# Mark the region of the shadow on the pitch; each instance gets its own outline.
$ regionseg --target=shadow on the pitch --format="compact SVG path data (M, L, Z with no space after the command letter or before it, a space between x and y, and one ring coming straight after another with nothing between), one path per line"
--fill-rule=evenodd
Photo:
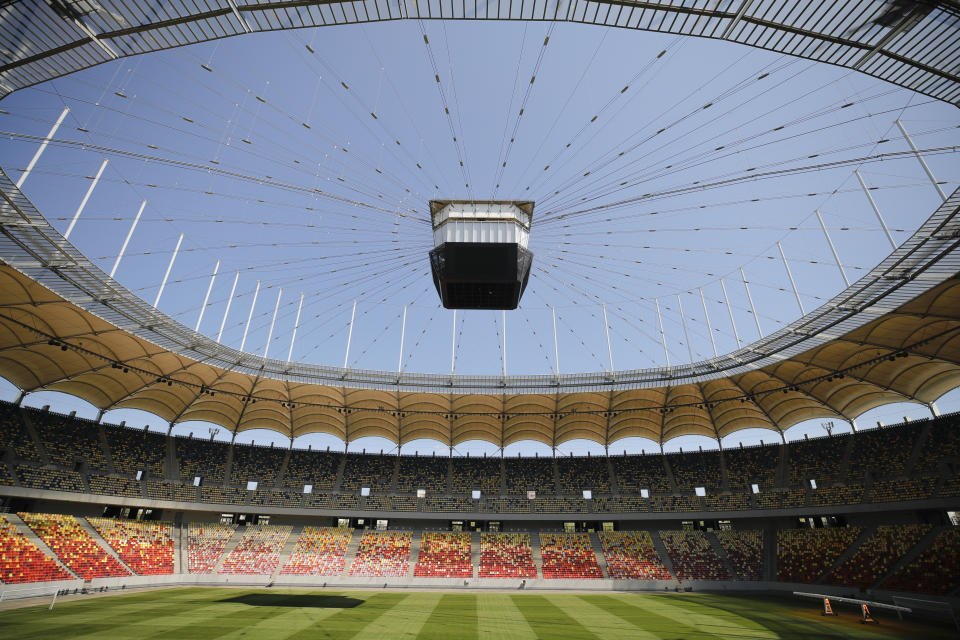
M350 597L335 595L307 594L257 593L251 593L223 599L222 602L245 604L249 606L287 607L308 608L329 608L342 609L353 608L362 604L363 600Z

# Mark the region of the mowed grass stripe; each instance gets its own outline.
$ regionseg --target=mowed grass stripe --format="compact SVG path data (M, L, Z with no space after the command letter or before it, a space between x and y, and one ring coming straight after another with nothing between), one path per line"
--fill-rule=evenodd
M432 614L422 627L416 638L443 640L477 638L477 631L478 619L476 605L477 596L473 594L444 594L434 609Z
M304 606L267 607L275 612L253 624L247 624L240 628L217 635L211 635L207 637L223 640L235 638L268 638L272 640L277 640L291 636L301 631L322 623L325 618L335 615L344 609Z
M512 595L511 599L539 638L554 640L601 637L606 639L606 636L593 634L579 623L576 619L572 618L559 608L547 596L531 595Z
M675 596L659 594L651 594L643 596L636 594L617 594L613 600L639 608L649 615L657 615L668 620L670 625L681 625L691 628L696 637L724 637L774 639L780 637L762 625L744 617L737 616L735 620L715 610L703 607L694 600L700 596Z
M661 634L653 631L649 613L643 613L632 607L627 607L612 601L608 596L570 596L553 597L554 603L568 611L576 611L576 618L599 635L611 634L615 637L643 638L653 640L660 640ZM669 626L669 631L676 631L679 625L673 624Z
M398 593L380 593L353 592L340 594L348 598L359 600L356 606L345 608L338 608L334 614L324 618L317 624L297 632L273 637L286 638L293 640L315 640L319 639L344 640L351 638L362 628L372 623L395 607L406 598L408 594Z
M431 617L442 598L441 593L411 593L393 609L385 613L364 627L354 636L352 640L389 640L393 638L416 638L427 621Z
M495 593L477 595L477 611L478 637L483 639L496 640L538 640L538 637L508 594Z

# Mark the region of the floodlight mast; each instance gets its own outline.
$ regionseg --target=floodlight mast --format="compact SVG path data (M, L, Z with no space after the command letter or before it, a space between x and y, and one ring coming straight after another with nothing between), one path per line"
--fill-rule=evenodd
M528 281L533 255L527 248L534 205L532 201L488 201L430 200L431 219L435 246L429 255L435 286L445 309L473 309L512 310L517 308Z

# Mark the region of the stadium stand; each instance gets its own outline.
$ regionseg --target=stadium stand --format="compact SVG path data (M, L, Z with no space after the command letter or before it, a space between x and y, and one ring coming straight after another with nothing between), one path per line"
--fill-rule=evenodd
M280 575L300 575L333 576L342 574L345 567L345 554L353 533L351 529L345 528L322 527L306 526L298 538L296 546L288 561L280 571Z
M665 472L662 456L658 455L624 455L611 457L620 492L638 494L642 489L646 489L653 493L665 493L673 490Z
M673 569L678 579L725 580L731 578L721 560L702 531L670 531L660 530L659 534L673 565Z
M290 535L292 528L288 525L249 525L243 533L243 536L224 561L219 573L224 574L268 575L273 573L277 568L280 554Z
M606 457L570 457L558 459L558 466L560 486L560 492L569 495L582 495L582 490L591 490L594 496L611 493L609 473Z
M957 427L960 420L956 414L949 416L944 416L936 420L931 421L930 432L923 446L917 463L913 471L917 475L937 475L940 471L940 465L944 463L955 463L960 462L960 431ZM884 434L889 430L883 429Z
M16 472L23 486L37 489L81 493L85 492L83 477L79 472L59 470L43 467L36 467L19 464L16 467Z
M728 487L732 490L750 490L752 484L757 484L761 490L773 488L776 484L776 475L780 457L781 448L778 444L757 446L724 450L724 458L726 466Z
M932 529L932 525L920 524L909 525L881 525L859 546L854 554L841 565L832 571L825 581L830 584L854 586L863 589L873 586L891 569L897 560L905 555L909 549L919 542L922 537Z
M409 572L409 559L411 544L411 532L387 531L367 531L362 534L357 555L350 568L350 576L385 577L389 576L398 577L406 576Z
M305 485L311 485L315 491L333 489L336 483L336 479L343 455L336 453L295 449L290 452L290 457L283 482L284 486L302 490Z
M53 463L72 470L79 464L85 464L91 468L106 471L110 470L103 448L100 442L96 424L79 418L64 416L52 413L33 410L26 410L39 435L42 445Z
M673 579L657 554L649 533L645 531L601 531L599 535L607 564L609 577L615 579L668 580Z
M452 578L473 578L473 569L471 563L471 537L468 533L430 532L424 532L422 536L419 557L414 570L414 576L419 577Z
M115 472L134 477L138 470L146 473L149 477L162 478L164 474L164 463L166 456L166 436L140 429L136 430L124 427L104 425L104 429L111 451Z
M554 484L553 464L554 460L550 458L504 458L505 477L507 493L524 495L529 491L536 491L537 495L555 495L556 491Z
M369 455L357 453L347 453L341 485L341 489L346 492L354 492L359 493L360 489L365 487L378 491L383 491L390 488L396 456L374 455Z
M478 578L519 578L532 579L537 577L537 570L533 559L529 533L481 533L481 552Z
M42 582L73 579L73 576L54 560L48 557L32 542L21 533L0 514L0 582L7 584Z
M665 455L665 459L670 466L674 476L677 486L681 490L692 491L697 487L704 487L710 490L719 490L722 486L722 475L720 463L720 456L718 452L710 451L706 452L691 452Z
M908 564L900 569L890 578L883 583L882 588L890 590L898 590L939 595L945 595L960 587L960 573L957 569L960 565L960 528L952 526L939 532L929 546Z
M451 484L450 489L451 493L469 493L475 490L480 490L484 493L500 494L501 488L501 460L497 458L466 458L459 459L452 465Z
M28 434L23 424L19 408L11 404L3 402L0 406L0 450L11 450L15 458L25 461L39 463L43 460L33 441Z
M424 489L430 492L447 493L447 479L449 462L448 458L401 456L399 462L397 485L397 490L401 492L413 492L419 489Z
M915 427L908 425L901 425L896 427L887 427L860 431L852 441L852 453L849 463L848 479L854 482L862 482L868 472L879 478L893 478L904 476L906 472L906 464L910 453L913 449L916 436L918 432Z
M936 478L903 478L901 479L886 479L874 481L870 489L868 501L873 503L892 502L923 499L931 497L936 485Z
M227 544L237 528L233 525L217 523L189 523L188 528L188 572L195 574L213 574L222 557Z
M738 579L749 581L758 581L762 579L763 556L763 530L728 530L713 532L717 539Z
M137 498L142 497L142 483L131 478L116 477L91 474L89 477L89 483L90 493L102 495L108 495Z
M834 527L836 528L779 530L777 536L777 580L785 582L812 583L829 570L840 556L862 533L862 527Z
M203 485L221 485L224 481L224 467L229 450L229 444L210 440L177 437L175 441L175 447L179 468L179 473L182 483L192 483L195 477L200 477Z
M582 578L594 579L603 577L602 571L598 563L588 535L577 533L539 533L543 561L542 570L544 579L559 579Z
M72 515L29 513L17 513L20 517L58 557L68 568L83 579L88 580L95 578L129 576L130 572L121 565L117 560L102 549Z
M87 517L87 520L116 552L126 565L139 575L162 575L174 573L174 543L171 523L163 522L130 521L105 518Z
M256 481L261 488L276 486L280 469L287 453L286 449L249 445L243 445L235 444L233 448L233 460L230 473L230 484L246 487L247 481Z
M812 438L806 441L790 442L789 447L789 482L792 487L807 487L811 479L815 480L819 486L824 487L832 482L845 479L840 477L844 451L847 441L847 436L826 437Z

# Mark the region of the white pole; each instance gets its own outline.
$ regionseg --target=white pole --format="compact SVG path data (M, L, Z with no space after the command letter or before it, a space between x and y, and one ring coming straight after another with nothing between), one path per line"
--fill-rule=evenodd
M718 352L715 339L713 335L711 322L710 319L702 288L698 288L699 293L705 317L706 324L710 338L715 358L718 357Z
M85 194L68 227L64 234L64 239L68 239L77 222L78 219L86 205L104 170L108 163L108 159L105 158L102 162L99 169Z
M780 242L778 240L776 244L778 249L790 283L800 310L801 316L805 314L805 311L794 279Z
M140 219L142 213L148 201L143 200L131 226L126 237L109 275L112 279L115 274L123 256L134 231Z
M916 156L927 176L937 191L942 201L946 201L947 197L940 185L937 181L932 171L923 158L901 121L898 118L895 123L908 143L915 156Z
M743 345L739 335L735 322L734 316L723 280L721 278L720 282L725 304L728 310L729 317L738 349Z
M405 334L405 330L407 311L407 305L404 305L403 310L402 317L401 336L399 353L398 362L398 374L402 372L402 368L403 357Z
M455 364L456 342L456 329L457 311L455 308L453 311L452 340L451 347L451 376L455 375Z
M859 181L862 188L890 244L892 249L896 249L897 246L874 199L858 169L854 171L854 172Z
M348 364L349 356L350 349L355 318L356 309L357 305L357 301L355 298L353 305L349 327L348 337L343 368L346 369Z
M53 609L56 602L57 596L59 592L59 590L55 591L54 591L52 600L48 608L48 610L52 610Z
M555 353L555 364L556 372L559 377L560 373L558 343L557 330L556 307L551 307L552 311L553 323L553 337Z
M292 353L296 336L298 330L304 298L305 293L301 292L298 308L296 316L288 354L287 361L290 362L292 358Z
M507 353L506 349L507 343L507 332L505 310L502 310L503 338L503 345L502 349L503 353L502 364L502 374L504 378L506 377L507 365Z
M258 295L261 285L261 281L258 279L255 290L245 326L240 347L240 351L244 350L245 343L257 300Z
M669 354L666 343L661 311L658 299L655 299L656 308L662 345L664 350L666 361L666 365L668 368L671 366Z
M65 107L36 152L16 183L18 189L22 186L58 129L69 112L69 107Z
M694 360L692 352L692 346L690 341L681 299L679 294L677 294L678 307L681 319L681 322L688 351L689 360L692 365Z
M169 262L153 305L156 309L167 282L184 237L183 232L179 236L177 244Z
M235 278L233 282L230 294L228 297L227 304L217 337L216 341L219 343L221 339L232 302L233 297L236 289L239 276L239 270L235 274Z
M208 303L220 265L220 260L217 260L203 301L198 319L195 327L195 331L198 331Z
M608 355L610 371L612 373L614 369L609 331L609 326L607 314L605 304L600 305L602 308Z
M264 350L264 359L267 359L274 329L283 289L279 288L278 294L268 333L268 335Z
M815 213L825 237L834 259L837 267L841 275L846 287L850 287L850 283L828 231L826 227L820 211L819 209L815 209Z
M753 315L760 339L763 335L760 325L759 320L749 288L748 282L746 278L742 266L739 269L750 307L752 315Z

